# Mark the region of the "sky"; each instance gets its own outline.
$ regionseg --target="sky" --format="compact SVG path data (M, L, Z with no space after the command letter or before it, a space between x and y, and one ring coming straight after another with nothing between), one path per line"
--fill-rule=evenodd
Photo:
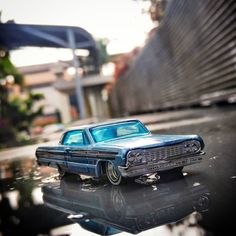
M110 42L108 46L108 52L112 54L131 51L136 46L142 45L145 39L147 34L153 26L152 22L147 14L142 14L142 8L144 7L148 8L148 3L138 0L53 0L0 0L0 9L2 12L2 21L5 22L8 20L14 19L16 23L35 24L63 25L78 26L84 28L96 38L108 38ZM70 52L62 49L49 49L30 48L22 50L19 50L11 52L11 59L16 66L44 63L71 58Z

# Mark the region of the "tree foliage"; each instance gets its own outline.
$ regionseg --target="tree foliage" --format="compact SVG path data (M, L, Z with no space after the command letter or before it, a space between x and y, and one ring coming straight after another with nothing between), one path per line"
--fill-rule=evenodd
M15 145L17 142L17 134L21 131L25 131L29 133L29 128L34 120L37 116L42 114L43 107L40 107L34 110L34 104L43 98L43 95L39 94L35 94L29 93L23 98L17 96L11 97L10 94L12 88L17 84L22 90L24 87L24 83L23 76L18 72L16 68L11 62L9 58L9 53L2 49L0 49L0 143L7 145Z
M0 48L0 80L6 79L5 78L6 76L11 75L14 77L14 83L19 85L23 85L23 76L19 73L15 67L11 62L9 58L9 53L4 50Z
M98 53L99 53L99 64L100 66L108 62L109 61L108 57L107 48L108 39L102 38L100 39L99 39L96 41Z
M13 98L15 99L10 100L8 110L8 112L12 115L7 118L10 122L10 124L14 124L15 128L19 131L25 131L29 132L29 128L31 125L33 120L38 116L42 114L43 107L40 107L34 111L33 106L35 102L40 100L44 97L43 96L42 94L35 94L29 93L26 98L23 99L19 97Z

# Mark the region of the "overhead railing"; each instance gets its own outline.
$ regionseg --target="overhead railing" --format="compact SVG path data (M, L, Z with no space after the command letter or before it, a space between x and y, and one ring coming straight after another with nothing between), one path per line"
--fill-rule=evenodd
M75 69L75 92L77 99L78 106L81 120L85 118L85 111L83 89L82 89L80 77L78 73L79 62L75 52L77 48L78 49L85 49L89 50L90 54L94 59L94 64L98 65L98 58L95 40L93 38L90 33L83 29L79 27L66 26L40 25L22 24L8 23L4 24L0 23L0 47L1 47L7 50L10 50L26 46L46 47L61 48L67 48L71 49L73 57L73 65Z

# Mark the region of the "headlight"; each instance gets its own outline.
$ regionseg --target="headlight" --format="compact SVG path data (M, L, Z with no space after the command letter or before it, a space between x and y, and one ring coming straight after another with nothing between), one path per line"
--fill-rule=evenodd
M184 153L195 153L201 150L201 146L199 141L194 140L192 141L188 141L183 143Z
M135 154L133 153L129 153L128 156L128 161L129 163L133 163L135 159Z
M136 165L144 163L146 163L146 158L143 154L142 150L138 150L134 151L130 151L127 156L128 158L128 163L132 165Z

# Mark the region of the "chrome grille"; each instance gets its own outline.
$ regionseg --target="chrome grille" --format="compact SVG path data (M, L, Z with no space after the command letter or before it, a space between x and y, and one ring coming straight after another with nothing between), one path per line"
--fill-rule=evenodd
M127 158L128 156L128 161L130 165L137 165L147 163L155 163L159 161L163 160L167 158L173 158L177 156L182 156L199 152L201 149L200 141L192 140L190 141L186 141L180 144L162 147L158 147L146 149L136 149L129 152L128 153Z
M143 151L141 155L147 159L147 161L155 161L172 157L180 155L183 155L184 153L183 145L174 145L172 146L164 147L148 149Z

